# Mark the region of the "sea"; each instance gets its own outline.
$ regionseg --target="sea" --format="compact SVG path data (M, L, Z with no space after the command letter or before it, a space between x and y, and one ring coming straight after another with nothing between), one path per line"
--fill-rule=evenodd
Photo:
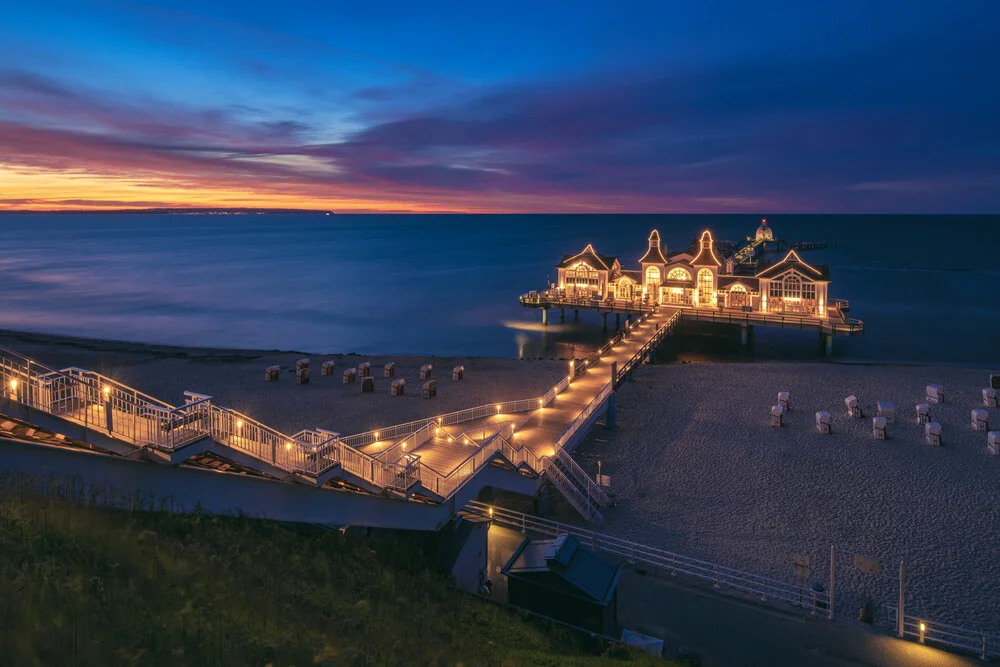
M657 228L668 251L683 249L705 228L719 240L739 241L755 232L760 215L485 215L167 214L0 214L0 328L162 344L335 353L564 358L584 355L602 343L600 315L582 312L578 323L569 311L563 323L554 310L548 327L541 327L540 311L519 306L518 296L556 280L555 263L591 243L601 254L617 256L630 269L645 250L650 229ZM827 248L803 253L804 261L831 265L830 297L850 300L852 316L865 321L865 336L836 339L834 361L873 363L932 363L1000 367L1000 216L767 215L776 237L790 241L826 241ZM816 333L756 328L753 358L812 359L820 354ZM744 359L746 352L709 347L689 354Z

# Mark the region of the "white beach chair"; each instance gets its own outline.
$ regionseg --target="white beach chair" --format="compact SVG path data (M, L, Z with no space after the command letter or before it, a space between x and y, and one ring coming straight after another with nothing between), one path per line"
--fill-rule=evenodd
M384 365L384 378L391 378L395 376L395 362L389 362Z
M361 393L374 393L375 387L374 377L368 376L362 377L361 388Z
M878 401L876 408L876 415L885 418L887 422L892 423L894 422L894 417L895 413L894 406L891 402L883 401Z
M984 388L982 391L983 403L984 407L1000 407L998 403L998 393L996 389L988 388Z
M265 368L265 380L273 382L274 381L278 381L280 374L280 366L274 365Z
M996 431L992 431L987 434L988 453L995 456L1000 454L1000 432Z
M925 437L928 444L936 446L941 446L942 442L941 432L942 433L941 425L936 422L930 422L925 425Z
M431 364L426 364L420 367L420 380L431 380L432 368L433 368Z
M354 383L356 381L357 373L356 368L348 368L343 373L343 383L346 384Z
M784 391L781 392L778 392L777 398L778 400L778 405L779 405L785 408L785 410L790 410L789 397L789 393Z
M825 411L820 411L815 414L816 425L817 429L820 433L827 434L831 434L831 417L829 412Z
M371 374L371 362L361 362L357 367L358 375L363 378L369 377Z
M935 403L939 404L945 402L945 394L944 387L937 385L926 385L926 401L929 403Z
M428 399L436 396L436 380L429 380L423 383L423 397Z
M400 396L404 394L405 379L401 378L398 378L391 381L391 390L390 392L392 396Z
M925 425L930 422L929 405L926 403L921 403L916 405L916 423L919 425Z
M334 375L335 366L335 362L333 360L324 361L321 365L321 376L330 376Z
M852 417L857 418L863 418L863 411L856 396L852 395L845 398L845 404L848 410L848 414Z
M989 431L989 414L987 410L983 409L974 409L971 413L971 425L974 430L981 431Z
M465 368L461 365L457 365L453 369L452 377L453 381L461 381L464 377L464 372Z
M771 408L771 421L770 423L772 427L782 427L785 409L782 405L776 405Z
M872 422L873 424L873 433L876 440L887 440L887 421L885 417L878 416L873 418Z

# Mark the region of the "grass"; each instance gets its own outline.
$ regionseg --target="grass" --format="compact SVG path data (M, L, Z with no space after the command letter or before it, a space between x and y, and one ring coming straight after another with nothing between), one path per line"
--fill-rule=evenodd
M0 621L0 665L344 665L514 666L665 665L663 661L530 618L455 590L442 575L431 570L406 535L372 538L247 518L148 511L154 503L133 497L130 509L101 507L101 499L77 486L32 478L6 476L0 480Z

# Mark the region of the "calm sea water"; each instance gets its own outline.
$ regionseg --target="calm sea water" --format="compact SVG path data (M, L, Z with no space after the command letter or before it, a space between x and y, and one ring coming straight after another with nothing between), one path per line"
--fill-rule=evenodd
M502 356L574 356L594 347L601 339L599 315L583 314L581 322L541 329L539 311L520 308L517 295L544 286L564 253L578 252L589 241L602 253L620 256L627 267L644 252L649 229L657 227L669 249L682 249L705 227L719 239L737 240L756 230L756 216L669 216L259 215L13 215L0 215L0 327L156 343L337 352ZM777 236L791 240L827 240L830 248L805 255L807 261L833 264L832 296L851 299L853 316L865 320L869 333L861 339L837 340L837 356L848 359L997 365L1000 361L1000 271L995 260L1000 243L1000 217L890 216L768 216ZM815 353L815 333L758 331L756 352L763 356L807 356Z

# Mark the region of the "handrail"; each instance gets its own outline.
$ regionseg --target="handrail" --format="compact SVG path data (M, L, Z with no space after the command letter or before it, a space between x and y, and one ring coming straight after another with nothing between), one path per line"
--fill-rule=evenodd
M598 525L603 523L603 516L600 512L583 493L558 467L553 460L548 457L543 457L543 468L545 473L552 482L569 502L589 521Z
M975 654L982 660L1000 657L1000 635L980 631L931 620L904 613L901 638L912 637L921 643L929 643ZM894 628L899 628L899 607L890 606Z
M595 551L602 552L629 563L641 563L659 568L671 574L682 574L713 582L718 587L727 587L741 592L754 594L784 601L794 605L811 607L815 610L829 610L830 592L808 590L801 586L672 552L653 546L630 541L610 535L471 500L465 508L497 523L524 531L530 531L553 537L563 534L573 535Z

